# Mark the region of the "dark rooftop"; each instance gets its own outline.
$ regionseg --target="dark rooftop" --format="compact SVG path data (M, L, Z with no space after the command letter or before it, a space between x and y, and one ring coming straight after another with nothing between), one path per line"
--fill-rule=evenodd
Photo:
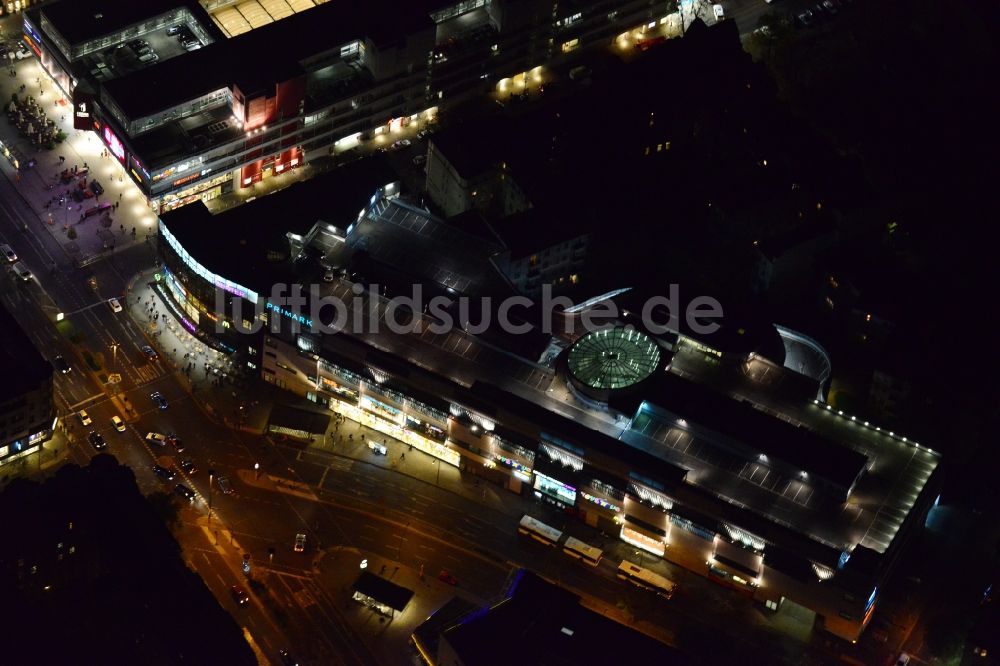
M403 611L415 593L411 590L403 587L368 571L363 571L355 582L352 589L391 607L397 611Z
M37 389L44 382L52 379L53 369L49 362L42 356L33 342L24 332L15 318L4 306L0 306L0 363L4 369L4 378L0 385L0 401L11 400L26 392Z
M96 38L113 33L124 28L157 16L179 7L197 3L186 0L143 0L139 2L132 0L65 0L46 5L41 12L48 20L72 46Z
M547 665L580 664L624 664L653 663L666 666L693 663L683 653L644 634L618 623L582 606L579 597L527 571L522 571L510 597L485 611L472 614L459 624L444 631L440 639L447 642L462 663L483 666L495 664Z
M296 183L275 193L213 216L202 202L196 202L163 214L160 220L192 257L220 276L261 293L269 293L271 286L278 282L289 282L303 268L293 265L287 233L306 235L319 220L344 228L354 220L376 190L395 180L397 176L382 157L372 157L339 167L329 173Z
M231 58L228 43L216 41L199 49L163 61L102 84L104 89L129 119L133 120L147 116L232 84L233 78L231 67L224 66L224 62Z
M851 487L865 467L867 460L865 456L840 443L826 438L804 427L794 425L757 409L751 404L720 393L706 386L681 377L673 373L665 372L656 374L654 383L644 394L646 400L702 428L716 432L756 454L762 454L795 468L824 479L846 490Z
M440 636L443 632L472 612L478 610L479 607L471 602L456 596L432 614L414 630L413 640L426 655L437 655L437 648Z
M325 433L329 425L330 419L329 412L323 413L318 411L303 409L279 403L272 407L268 420L269 426L277 426L292 430L296 430L308 433Z
M170 107L224 85L236 85L247 95L273 90L275 85L305 73L300 62L323 51L353 40L368 38L382 46L398 41L423 28L434 30L428 11L438 3L413 2L399 3L338 0L327 3L237 36L227 41L221 41L104 84L105 89L129 118L138 118ZM233 63L245 63L234 69Z

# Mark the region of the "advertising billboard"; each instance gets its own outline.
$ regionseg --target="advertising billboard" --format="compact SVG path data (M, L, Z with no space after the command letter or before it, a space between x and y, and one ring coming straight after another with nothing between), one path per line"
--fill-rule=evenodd
M123 145L116 135L112 132L108 126L104 126L103 133L104 140L112 153L117 157L120 162L125 163L125 150Z
M82 86L77 86L73 93L73 121L74 129L81 130L91 130L93 122L93 115L92 111L93 103L93 94L82 90Z

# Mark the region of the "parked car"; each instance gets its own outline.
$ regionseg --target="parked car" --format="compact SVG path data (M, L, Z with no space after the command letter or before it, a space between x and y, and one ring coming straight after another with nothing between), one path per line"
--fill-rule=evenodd
M71 367L64 357L60 355L53 358L53 365L60 373L65 374L69 373L72 369Z
M416 135L418 139L423 139L430 135L431 133L429 129L423 129L419 131L418 130L417 135Z
M302 533L298 533L295 537L294 546L294 552L303 552L305 548L306 539L306 535Z
M168 409L168 403L165 397L159 392L153 392L150 396L151 399L161 411Z
M18 261L18 257L15 252L10 245L4 244L0 246L0 251L9 263L14 263Z
M158 464L153 464L152 469L156 475L161 479L168 482L174 480L175 476L175 471L169 468L165 467Z
M146 442L160 446L165 446L167 442L167 436L159 433L154 432L150 432L146 434L145 439Z
M117 415L113 415L111 419L112 424L116 431L121 432L125 432L126 428L126 423Z
M92 445L95 450L102 450L106 448L106 442L103 437L103 436L96 432L93 431L88 434L88 442Z
M799 25L806 28L810 27L815 24L816 21L814 13L810 10L806 10L801 12L796 16L796 20Z
M82 425L86 426L91 424L92 420L88 413L84 410L80 410L77 415L80 420Z
M712 7L714 16L716 21L720 21L724 20L725 16L724 9L721 4L714 4Z
M15 57L20 60L31 57L31 53L28 49L21 48L15 52Z
M279 650L279 656L281 660L283 666L298 666L298 661L286 650Z
M195 492L183 484L177 484L175 487L175 492L177 495L186 499L189 501L194 501L195 497Z
M193 474L197 472L197 468L193 460L189 458L185 458L179 462L179 466L185 473L189 474Z
M179 24L168 27L166 30L166 34L169 36L174 36L179 34L182 30L184 26Z
M123 309L120 303L117 298L111 298L108 302L111 308L114 313L120 313Z
M458 586L458 581L448 570L442 569L438 575L438 579L450 585L454 586Z
M236 603L241 606L246 605L249 601L249 597L246 591L242 587L235 585L231 587L230 593Z
M173 435L168 435L167 440L167 444L171 445L179 453L185 452L185 447L181 439Z
M419 166L425 163L427 158L426 155L421 154L414 157L412 161L413 165Z

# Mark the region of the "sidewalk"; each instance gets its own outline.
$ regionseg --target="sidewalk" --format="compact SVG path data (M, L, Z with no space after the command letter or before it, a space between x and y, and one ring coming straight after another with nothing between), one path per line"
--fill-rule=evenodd
M155 233L155 217L121 163L113 156L101 157L106 147L92 131L78 131L72 128L72 107L36 60L32 58L13 63L17 77L0 76L0 98L8 102L14 92L21 99L30 94L50 118L67 134L67 139L52 150L36 150L7 119L5 113L0 118L0 137L7 144L18 148L27 159L35 159L35 165L14 176L12 183L38 218L41 226L47 229L71 260L84 265L146 240L147 235ZM102 195L77 202L67 195L84 182L88 185L96 179L105 190ZM107 222L102 224L103 215L93 215L81 221L81 213L101 203L111 204ZM84 169L86 164L88 174L63 183L60 174L66 169ZM77 239L69 239L69 228L76 230ZM5 173L11 170L7 163Z
M199 397L212 387L218 387L224 373L229 377L233 371L232 363L226 355L210 347L184 328L175 317L172 304L168 302L160 291L162 283L155 282L156 269L150 269L133 277L126 298L129 315L145 334L164 360L185 378L188 388ZM200 399L205 402L207 396Z

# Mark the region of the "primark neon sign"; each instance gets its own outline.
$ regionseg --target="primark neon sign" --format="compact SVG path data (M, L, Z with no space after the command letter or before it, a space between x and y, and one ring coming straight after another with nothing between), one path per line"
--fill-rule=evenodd
M266 304L266 309L277 313L284 317L309 327L313 325L312 320L302 315L290 311L280 306L274 305L269 300Z

